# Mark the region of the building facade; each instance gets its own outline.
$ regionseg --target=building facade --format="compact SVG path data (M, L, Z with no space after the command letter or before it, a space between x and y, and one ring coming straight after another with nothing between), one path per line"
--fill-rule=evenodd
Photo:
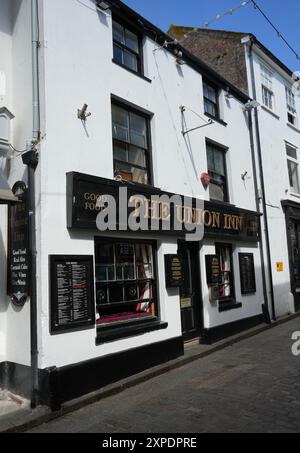
M265 228L269 237L263 236L266 264L269 268L267 282L270 311L275 318L299 310L299 276L298 237L299 180L298 165L300 132L298 114L300 107L300 100L297 88L298 84L296 70L294 74L252 34L230 32L219 30L193 30L189 27L171 26L169 32L173 36L178 38L194 54L202 57L206 63L222 74L252 98L258 101L259 105L254 115L256 134L257 172L261 174L258 196L260 203L260 211L264 212Z
M2 167L21 204L13 208L1 208L2 259L0 303L0 356L1 384L27 396L34 390L38 401L55 409L66 401L183 354L185 341L193 339L209 343L262 322L265 301L260 227L261 215L257 210L251 126L247 112L248 96L153 25L120 2L38 0L30 1L1 1L3 22L0 38L6 57L2 72L7 82L6 98L0 102L14 114L10 139L15 152L2 158ZM109 218L111 229L103 232L99 219L110 203L118 210ZM35 224L21 215L31 201L35 182L35 202L28 211L35 214ZM29 253L30 276L26 272L23 250ZM35 44L39 66L35 66ZM131 227L129 221L144 226ZM38 73L38 89L34 82Z

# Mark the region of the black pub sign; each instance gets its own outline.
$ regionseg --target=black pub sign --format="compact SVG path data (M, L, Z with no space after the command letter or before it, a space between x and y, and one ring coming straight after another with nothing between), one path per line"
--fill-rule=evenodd
M165 270L166 284L166 288L174 288L183 286L184 282L183 270L183 266L181 257L178 255L173 255L169 254L171 255L165 255Z
M147 228L132 230L137 234L144 233L182 237L187 234L193 234L192 229L199 228L203 233L200 239L204 237L234 239L238 241L256 242L260 241L260 226L259 215L255 212L234 207L202 200L162 191L156 188L101 178L72 172L67 174L67 228L91 229L95 230L97 226L96 220L99 213L105 209L112 199L116 209L116 216L112 231L131 231L128 225L128 219L142 217ZM119 207L125 206L125 210Z
M206 261L206 267L207 283L208 287L218 285L220 281L220 264L219 259L217 255L206 255L205 259Z
M28 217L28 190L24 182L17 182L12 189L13 193L19 198L19 203L9 206L8 211L8 269L7 288L13 304L22 307L26 302L29 295L29 259L28 250L29 240Z
M93 256L63 256L59 255L50 257L50 301L50 312L51 324L50 329L51 333L58 333L70 330L75 330L95 325L94 279L93 262Z

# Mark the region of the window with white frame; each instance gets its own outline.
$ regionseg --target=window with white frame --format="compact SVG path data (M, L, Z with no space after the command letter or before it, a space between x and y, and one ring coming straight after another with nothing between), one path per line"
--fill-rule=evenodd
M261 70L262 92L262 97L263 105L271 110L274 110L274 102L273 81L273 74L271 70L267 67L265 65L261 64Z
M286 94L287 110L288 122L293 125L296 126L297 124L297 114L296 107L295 96L291 88L287 87L286 88Z
M286 144L287 162L288 168L289 180L290 188L293 193L300 194L299 175L298 166L297 152L297 148L287 143Z

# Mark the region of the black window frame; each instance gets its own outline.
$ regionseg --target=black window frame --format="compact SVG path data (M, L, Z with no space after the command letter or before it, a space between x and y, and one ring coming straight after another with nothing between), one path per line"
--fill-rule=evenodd
M203 81L203 91L204 107L204 111L205 115L212 119L221 120L220 115L220 88L216 85L209 81L205 79ZM214 90L216 95L216 102L214 102L210 99L205 96L204 87L205 85ZM207 111L206 106L207 103L214 106L216 113L216 115L212 115L211 113Z
M223 297L219 297L219 305L221 308L226 306L227 305L231 306L232 304L236 304L235 278L234 272L233 257L233 248L232 244L226 243L216 243L215 246L216 256L220 257L220 249L226 247L230 249L230 281L230 285L232 289L232 293L228 296ZM223 286L222 279L222 273L227 271L222 271L221 264L220 267L220 274L219 287Z
M113 62L131 72L140 76L144 76L144 69L143 46L143 36L141 32L133 26L121 18L117 16L113 15L112 18L112 30L113 52ZM138 41L138 49L139 49L138 53L129 47L122 43L118 41L114 38L114 22L123 28L125 36L125 31L127 30L136 36ZM122 62L119 62L115 57L115 52L114 48L115 46L119 47L123 53L125 51L135 56L137 60L137 69L136 71Z
M206 140L206 145L207 167L207 171L210 177L212 182L217 185L218 185L216 180L214 179L213 174L217 175L220 177L224 178L224 200L220 200L215 198L212 198L210 195L210 200L213 201L220 203L230 203L229 190L228 178L227 165L227 156L228 148L207 139ZM209 147L214 148L214 150L218 151L223 154L224 167L224 171L225 175L221 175L216 172L209 169L209 165L208 164L209 160L208 157Z
M158 255L158 251L157 240L137 239L102 237L97 236L94 240L95 256L95 280L96 302L96 313L99 305L97 299L97 289L99 282L97 282L97 247L102 244L115 244L129 244L134 246L140 244L150 245L152 249L153 278L148 280L152 280L152 287L153 291L152 296L155 305L156 315L142 318L135 318L131 320L115 321L107 324L97 325L97 331L99 334L109 332L119 331L121 329L127 333L136 328L138 329L149 326L153 326L156 327L162 325L161 320L161 314L159 294ZM117 279L110 282L102 282L113 285L114 283L118 286L122 281L124 285L131 283L136 285L144 279L136 279L120 280ZM128 305L132 303L134 305L137 301L129 301ZM124 305L126 305L126 301L124 301ZM121 307L122 302L120 302Z
M153 186L153 172L152 149L151 126L151 122L152 116L138 109L128 105L126 102L119 101L112 97L111 102L112 133L113 151L113 168L114 178L117 176L117 172L115 170L115 162L120 162L120 164L127 164L147 172L147 184L134 181L129 181L133 184L136 184L142 186ZM114 124L113 117L113 106L116 106L128 112L139 116L145 119L146 123L146 136L148 148L142 148L127 142L115 138L113 131ZM114 148L116 142L120 143L121 145L132 146L138 149L143 149L145 153L146 164L145 168L138 165L131 164L128 162L122 161L114 158ZM129 128L130 131L130 125Z

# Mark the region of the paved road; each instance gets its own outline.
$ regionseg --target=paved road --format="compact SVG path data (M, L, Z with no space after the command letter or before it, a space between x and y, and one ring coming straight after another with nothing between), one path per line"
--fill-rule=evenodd
M292 341L291 336L294 331L300 331L300 318L294 320L232 346L205 358L130 389L35 429L30 432L39 433L131 433L170 433L183 432L187 433L216 432L300 432L300 357L293 356L291 352Z

